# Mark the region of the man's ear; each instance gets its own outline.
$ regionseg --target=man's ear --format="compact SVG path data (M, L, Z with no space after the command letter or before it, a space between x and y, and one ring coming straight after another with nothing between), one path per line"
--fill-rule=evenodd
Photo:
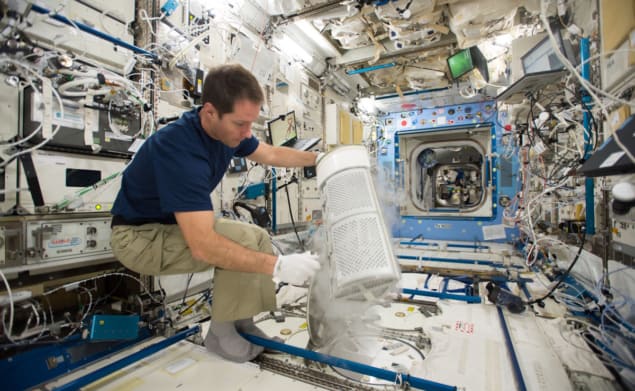
M215 119L218 114L218 112L212 103L208 102L205 102L203 106L203 110L205 110Z

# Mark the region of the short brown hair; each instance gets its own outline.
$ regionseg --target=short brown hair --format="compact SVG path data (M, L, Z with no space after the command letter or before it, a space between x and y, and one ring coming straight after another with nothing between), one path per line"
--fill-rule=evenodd
M210 69L205 78L202 96L202 104L210 102L218 112L219 116L233 111L234 104L237 100L246 99L255 103L262 104L264 97L262 90L257 80L254 75L242 66L238 64L226 64Z

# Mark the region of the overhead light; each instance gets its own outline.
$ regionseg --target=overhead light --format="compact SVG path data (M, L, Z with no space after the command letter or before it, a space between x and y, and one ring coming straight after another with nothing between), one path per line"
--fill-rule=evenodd
M351 75L364 73L380 69L389 68L393 67L397 64L393 62L389 63L388 63L371 66L357 69L349 70L346 71L346 74Z
M306 35L312 43L316 44L321 51L329 57L337 57L341 55L338 51L336 47L317 30L312 23L306 20L299 20L295 22L295 27L299 29L300 33Z
M284 34L280 39L278 44L280 49L283 53L288 55L306 64L310 64L313 60L313 56L288 36Z
M376 111L375 96L370 96L372 97L364 97L360 99L358 103L358 107L362 110L367 113L374 114Z

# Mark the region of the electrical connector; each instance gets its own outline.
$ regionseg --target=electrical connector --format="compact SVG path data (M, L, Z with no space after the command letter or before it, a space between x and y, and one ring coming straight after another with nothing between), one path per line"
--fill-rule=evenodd
M169 16L177 9L179 5L179 1L175 0L167 0L160 9L162 14L166 15L164 16Z

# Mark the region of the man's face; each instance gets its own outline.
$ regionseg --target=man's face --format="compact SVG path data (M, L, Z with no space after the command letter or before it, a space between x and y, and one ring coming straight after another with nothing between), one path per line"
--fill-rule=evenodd
M251 125L257 120L260 110L260 104L245 99L235 101L232 112L226 113L220 118L218 112L211 103L205 103L201 111L201 123L206 132L213 138L230 147L237 147L241 141L252 136Z

